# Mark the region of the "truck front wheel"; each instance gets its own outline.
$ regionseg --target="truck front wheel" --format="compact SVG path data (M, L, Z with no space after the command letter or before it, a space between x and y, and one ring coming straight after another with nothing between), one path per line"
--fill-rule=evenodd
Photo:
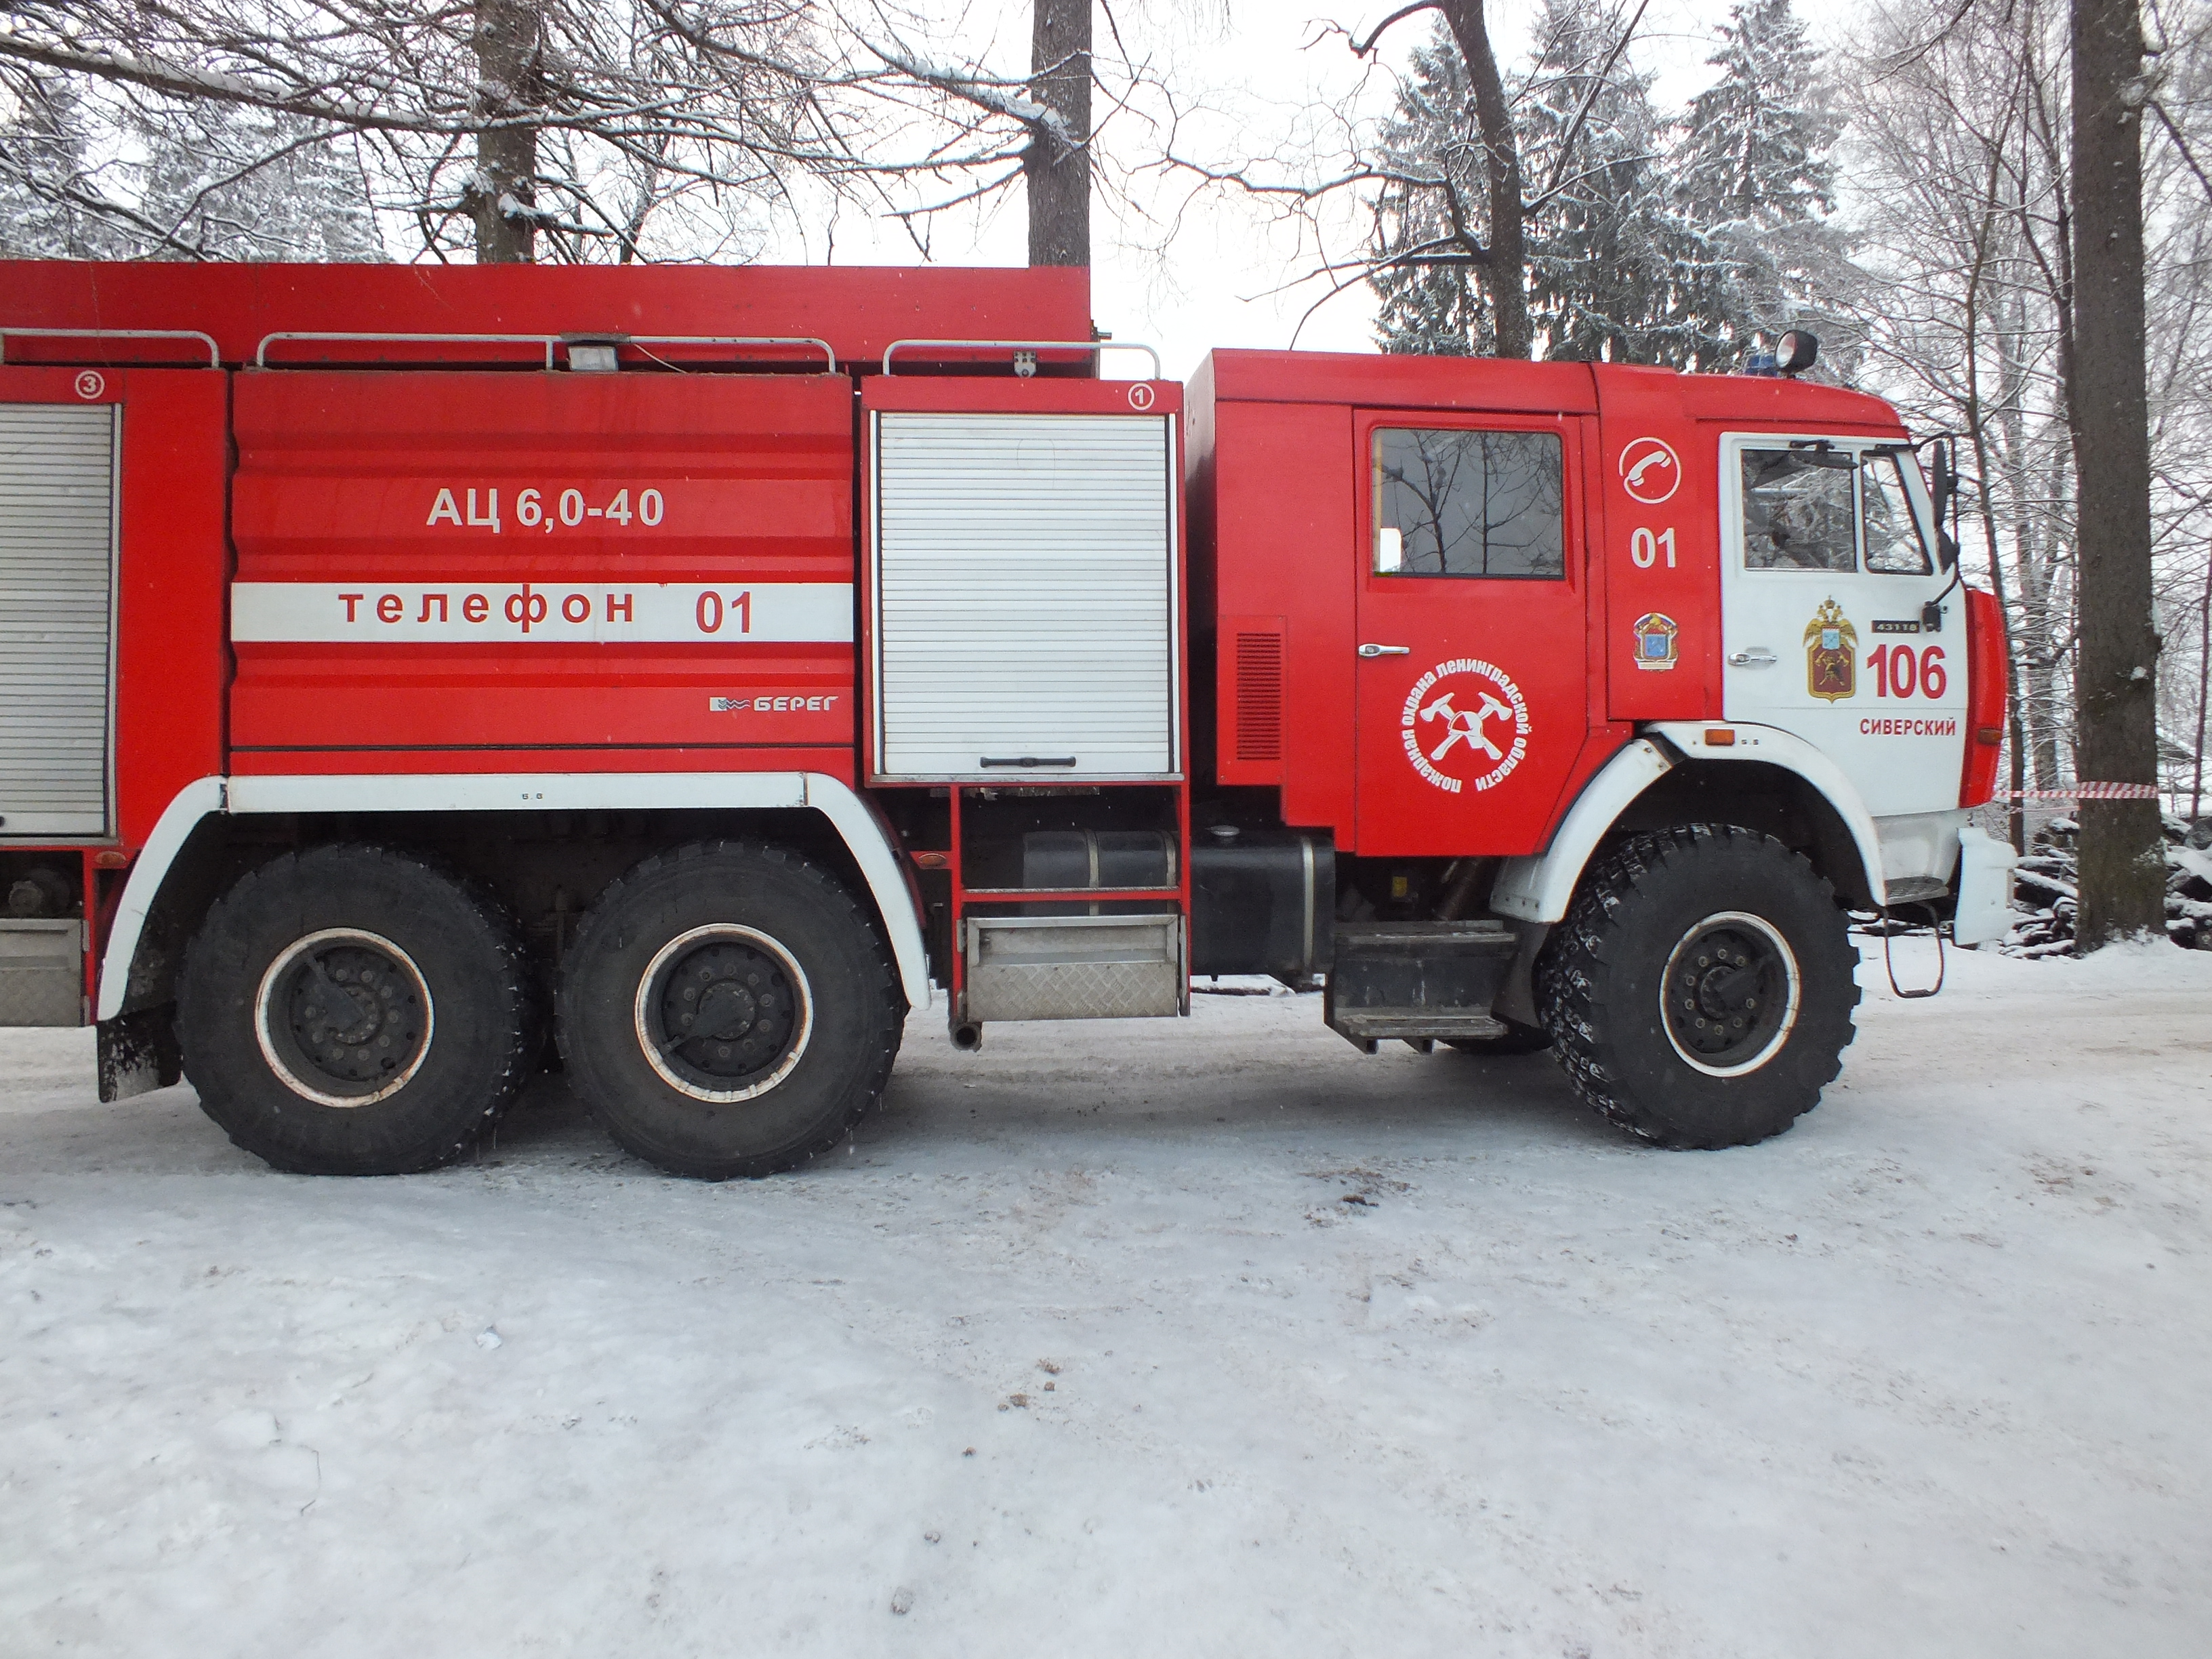
M560 1049L573 1085L588 1109L626 1150L672 1173L708 1179L766 1176L799 1166L836 1145L879 1098L899 1043L903 1004L878 936L841 884L793 852L738 842L695 845L646 860L602 893L583 921L564 967L557 1002Z
M207 1112L240 1146L288 1173L378 1176L428 1170L458 1158L501 1115L524 1082L537 1029L522 953L510 924L496 906L447 872L389 850L341 844L283 856L243 878L214 905L187 951L177 1001L184 1069Z
M1832 890L1802 858L1771 837L1732 826L1698 825L1631 836L1607 852L1586 876L1566 918L1547 941L1536 973L1539 1009L1562 1064L1580 1095L1607 1119L1663 1145L1711 1148L1752 1144L1782 1132L1817 1103L1854 1034L1856 958Z

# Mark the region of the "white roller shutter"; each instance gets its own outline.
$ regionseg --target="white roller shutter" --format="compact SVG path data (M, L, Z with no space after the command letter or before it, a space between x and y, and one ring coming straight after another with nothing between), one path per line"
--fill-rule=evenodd
M112 407L0 404L0 838L105 836L109 830L111 635L114 558L116 414Z
M1164 417L884 412L877 417L874 626L877 763L880 775L1042 783L1058 779L1170 775L1176 773L1175 517L1169 421Z

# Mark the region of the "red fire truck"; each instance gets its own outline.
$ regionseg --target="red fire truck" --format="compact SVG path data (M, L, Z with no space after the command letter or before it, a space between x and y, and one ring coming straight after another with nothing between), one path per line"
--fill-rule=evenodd
M420 1170L464 1152L538 1068L555 1063L619 1143L670 1171L713 1177L782 1171L834 1146L881 1094L908 1012L942 997L963 1048L997 1021L1184 1014L1193 975L1265 975L1324 988L1323 1018L1355 1045L1553 1046L1582 1096L1630 1130L1671 1145L1734 1146L1786 1128L1837 1072L1857 999L1845 911L1929 905L1968 943L2002 925L2004 853L1966 821L1992 791L2004 696L2003 634L1990 597L1961 585L1941 510L1952 483L1878 399L1796 379L1810 343L1788 340L1779 374L1695 377L1635 367L1218 350L1189 381L1106 378L1080 271L240 266L0 264L0 1018L96 1026L104 1100L188 1077L218 1125L277 1168L330 1174Z

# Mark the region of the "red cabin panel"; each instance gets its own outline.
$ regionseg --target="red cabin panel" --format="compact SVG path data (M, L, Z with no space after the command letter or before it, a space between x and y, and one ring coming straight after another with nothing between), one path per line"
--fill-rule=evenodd
M690 764L782 767L788 748L849 747L854 736L851 389L842 376L283 372L241 375L236 392L231 634L237 662L230 735L240 758L308 750L352 750L362 769L410 769L429 750L526 751L552 750L702 750Z

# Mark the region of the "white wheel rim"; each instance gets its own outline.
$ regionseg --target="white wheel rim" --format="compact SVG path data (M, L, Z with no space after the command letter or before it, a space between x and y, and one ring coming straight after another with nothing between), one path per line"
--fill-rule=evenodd
M1710 1077L1726 1078L1742 1076L1763 1067L1783 1048L1793 1030L1802 999L1802 975L1795 953L1782 933L1768 920L1750 913L1729 911L1707 915L1687 929L1669 954L1659 986L1659 1022L1677 1056L1693 1069ZM1737 926L1759 933L1773 946L1782 963L1787 992L1784 1011L1775 1030L1758 1052L1747 1060L1729 1066L1716 1066L1687 1050L1675 1033L1674 1020L1666 1004L1675 971L1694 940L1721 926Z
M275 958L261 977L255 996L253 1021L258 1046L270 1071L293 1092L318 1104L343 1109L360 1108L382 1102L403 1088L417 1074L431 1051L434 1033L435 1006L423 976L410 955L387 938L361 928L332 928L318 931L296 940ZM392 959L410 976L424 1010L423 1030L416 1053L407 1066L380 1089L365 1094L334 1094L302 1081L285 1060L275 1041L271 1027L271 999L286 973L306 952L335 944L350 944L369 947Z
M718 1104L743 1103L773 1090L797 1066L811 1041L813 1012L811 984L795 957L777 940L755 928L735 923L714 923L692 928L670 939L658 951L640 976L633 1006L634 1032L646 1060L658 1076L672 1088L691 1099ZM725 1091L705 1088L672 1069L653 1036L648 1010L663 969L676 957L702 943L718 939L740 942L774 957L785 973L797 997L796 1027L787 1052L769 1073L743 1087Z

